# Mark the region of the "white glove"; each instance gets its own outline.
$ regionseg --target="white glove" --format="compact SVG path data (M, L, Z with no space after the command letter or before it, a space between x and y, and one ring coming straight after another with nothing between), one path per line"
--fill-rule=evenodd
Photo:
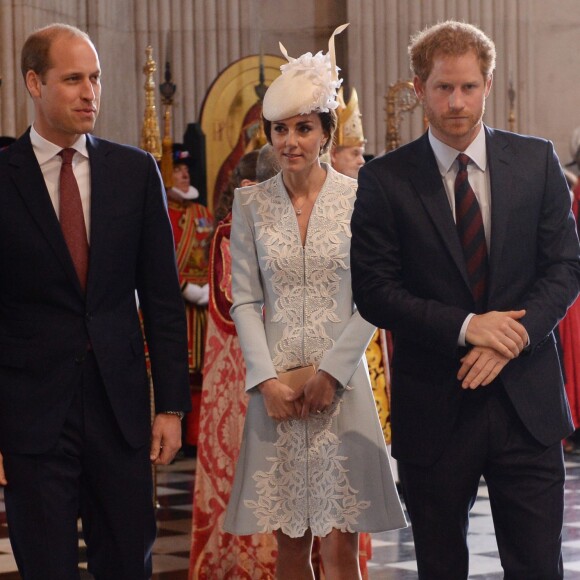
M208 304L209 300L209 285L207 282L205 285L201 287L201 291L202 293L201 297L197 300L197 305L201 306L205 306Z
M183 297L190 303L197 304L199 300L203 297L203 290L201 286L191 283L187 283L185 287L182 292Z

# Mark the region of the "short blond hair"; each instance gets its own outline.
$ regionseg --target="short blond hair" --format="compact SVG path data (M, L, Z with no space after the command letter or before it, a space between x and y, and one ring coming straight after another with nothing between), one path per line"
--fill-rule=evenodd
M467 23L449 20L426 28L412 37L408 48L411 70L422 82L426 82L433 68L433 62L436 55L461 56L472 50L478 59L482 74L486 79L492 74L495 68L496 55L495 44L488 36L475 26Z

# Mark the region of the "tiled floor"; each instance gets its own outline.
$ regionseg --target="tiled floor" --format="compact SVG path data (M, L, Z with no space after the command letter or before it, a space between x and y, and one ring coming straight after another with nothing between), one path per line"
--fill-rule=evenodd
M191 516L191 500L195 459L186 459L158 471L157 479L159 535L154 548L154 580L187 580L187 574ZM477 580L498 580L503 578L494 535L486 487L482 483L479 496L473 509L470 526L470 578ZM370 579L375 580L411 580L417 578L411 529L373 535L373 559L369 563ZM567 580L580 579L580 455L566 455L567 475L565 525L563 535L565 576ZM19 580L8 539L2 492L0 489L0 580ZM91 576L84 572L82 577L87 580ZM80 539L81 556L82 560L83 545Z

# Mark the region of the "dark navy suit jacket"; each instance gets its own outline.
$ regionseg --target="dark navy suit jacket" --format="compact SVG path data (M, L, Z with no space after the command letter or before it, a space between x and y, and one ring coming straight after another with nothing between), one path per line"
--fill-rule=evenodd
M137 448L150 440L150 398L141 327L135 304L135 288L139 293L151 361L157 410L189 410L186 331L183 304L177 277L171 228L167 215L163 188L155 160L143 151L87 136L91 181L91 205L90 260L86 297L83 293L27 132L11 147L0 153L0 452L39 453L49 450L55 443L71 401L88 344L92 347L116 420L127 443Z
M462 390L456 375L466 349L458 348L459 331L468 313L475 312L462 249L433 151L427 135L367 164L360 170L358 195L352 220L351 260L354 298L363 318L394 333L392 393L392 417L393 457L424 466L433 463L441 454L460 407ZM487 311L527 310L522 322L530 336L530 347L516 359L509 362L498 376L526 428L541 444L550 445L567 435L573 428L565 394L553 331L578 294L580 285L579 243L572 214L569 190L550 141L485 128L487 153L491 184L491 225Z

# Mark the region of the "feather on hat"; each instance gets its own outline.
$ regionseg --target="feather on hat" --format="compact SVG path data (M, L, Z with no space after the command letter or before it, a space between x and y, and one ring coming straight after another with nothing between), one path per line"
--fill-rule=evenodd
M328 53L324 54L320 50L315 56L308 52L297 58L290 57L283 45L279 44L282 53L289 62L280 67L282 74L274 80L266 92L263 102L263 114L265 119L272 122L295 116L300 114L304 115L314 112L327 112L338 107L337 92L342 82L338 75L339 69L336 65L334 37L347 27L348 23L337 27L329 39L329 48Z

